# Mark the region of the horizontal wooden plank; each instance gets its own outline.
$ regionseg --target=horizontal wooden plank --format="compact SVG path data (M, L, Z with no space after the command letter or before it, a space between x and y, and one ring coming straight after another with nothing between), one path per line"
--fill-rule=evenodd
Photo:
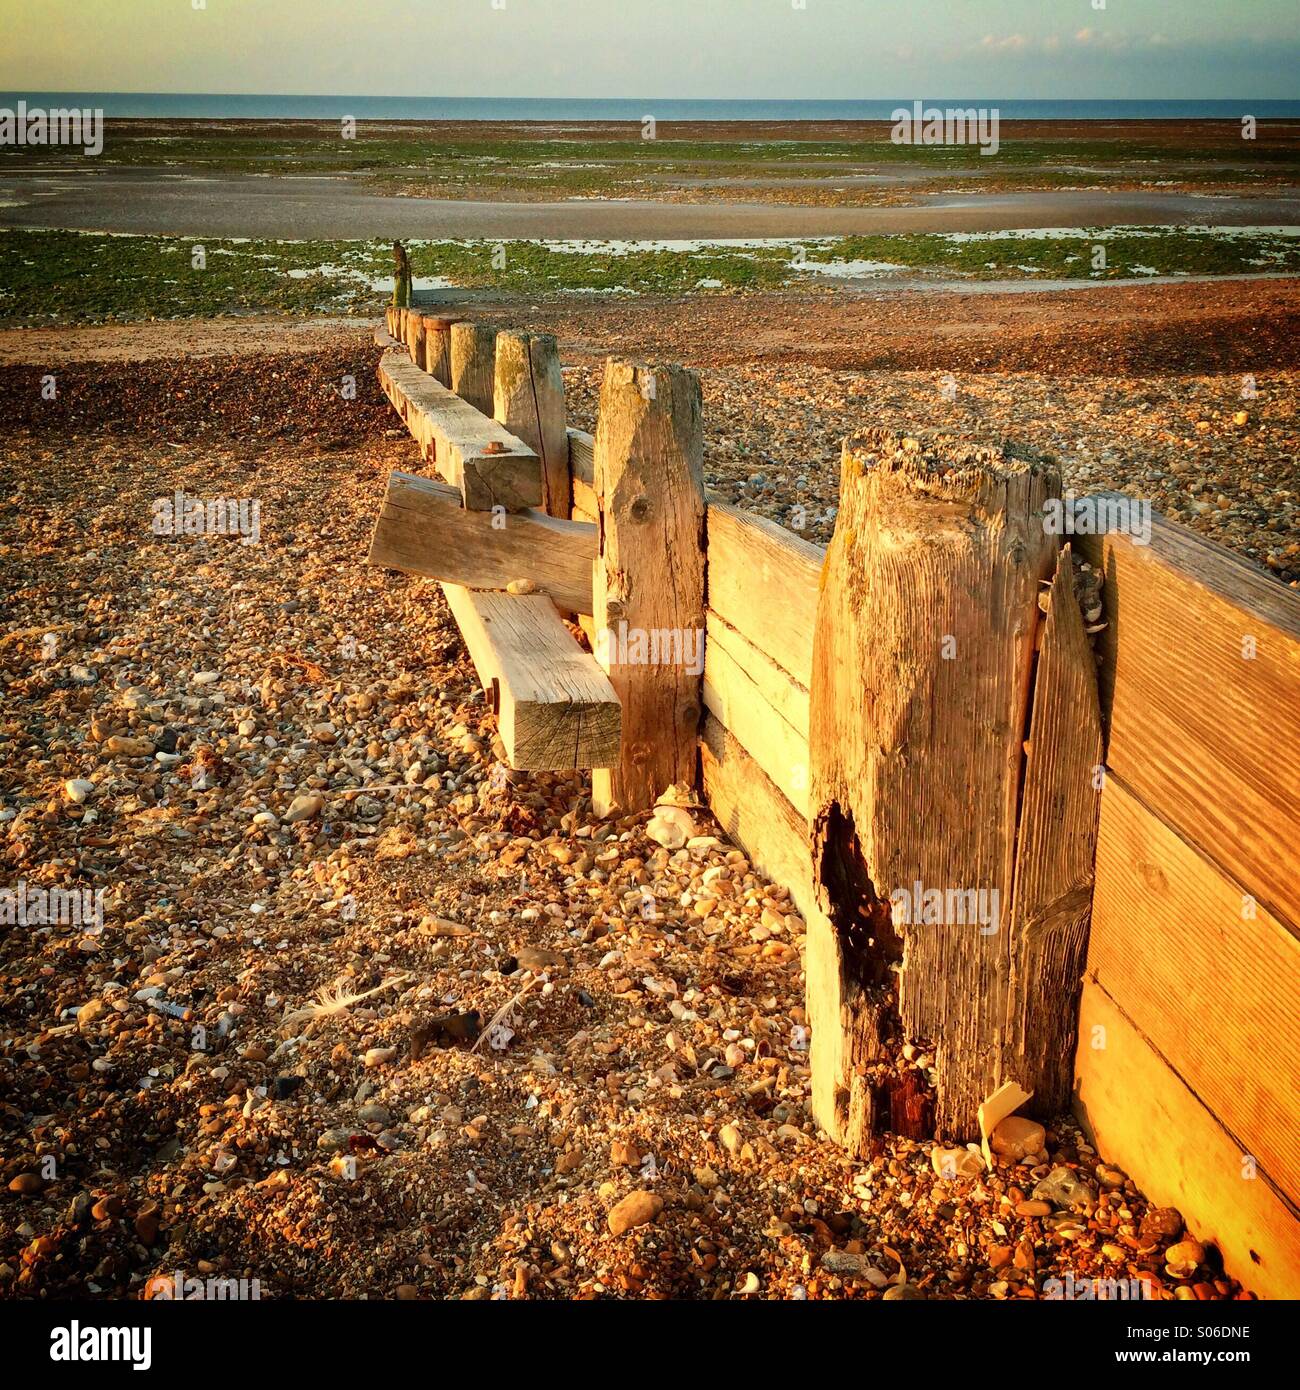
M1237 1135L1293 1202L1300 1201L1300 944L1263 907L1243 916L1243 891L1143 805L1114 774L1107 778L1102 803L1088 969L1125 1013L1139 1022L1144 1035L1228 1129Z
M787 887L802 915L816 912L807 822L745 750L713 714L705 715L701 748L702 785L711 810L729 837L743 848L754 864L768 878Z
M1138 545L1126 534L1079 538L1080 550L1105 573L1103 600L1109 626L1104 636L1103 713L1110 715L1107 763L1141 800L1295 933L1300 935L1300 758L1278 752L1300 748L1300 597L1222 548L1158 517L1148 545Z
M386 353L381 359L378 371L381 386L418 443L445 479L460 491L466 508L487 511L498 505L512 512L540 505L542 494L540 463L535 452L492 419L478 411L400 353Z
M1249 1148L1222 1124L1165 1061L1101 986L1089 979L1082 994L1076 1069L1076 1113L1105 1159L1125 1170L1156 1204L1178 1208L1194 1236L1218 1246L1228 1272L1261 1297L1293 1299L1300 1295L1300 1225L1295 1208L1282 1196L1261 1165L1250 1178Z
M708 606L807 689L811 684L813 641L823 550L777 524L724 503L711 501L708 508Z
M451 486L395 470L389 476L386 493L373 535L368 562L479 589L505 589L513 581L526 580L551 597L560 609L574 613L592 612L592 566L596 551L595 526L559 520L534 509L505 516L462 508L459 494Z
M544 596L478 591L443 582L442 587L484 688L493 700L510 767L527 770L562 770L607 767L620 755L621 711L615 691L593 656L582 649L565 626L551 600Z
M703 689L705 705L753 758L802 817L808 815L808 692L715 613L707 614L707 637Z

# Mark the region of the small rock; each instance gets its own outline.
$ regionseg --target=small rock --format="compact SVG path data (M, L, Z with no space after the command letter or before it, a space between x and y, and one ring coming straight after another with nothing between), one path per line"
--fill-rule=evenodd
M1019 1203L1015 1209L1017 1215L1023 1218L1041 1218L1050 1215L1053 1209L1050 1203L1044 1200L1031 1199Z
M113 735L104 741L102 747L105 754L110 757L139 757L152 756L155 751L153 743L146 739L117 735Z
M284 820L288 823L296 822L314 818L320 815L324 806L324 797L318 794L312 793L295 797L284 816Z
M395 1058L397 1051L395 1047L379 1047L369 1049L363 1054L362 1061L364 1066L368 1068L376 1068L387 1064Z
M372 1102L360 1107L357 1114L362 1123L369 1125L387 1126L391 1118L388 1108L376 1102Z
M964 1147L945 1147L936 1145L931 1151L932 1168L939 1177L948 1179L974 1177L980 1176L984 1170L984 1164L980 1155Z
M640 1152L636 1145L625 1141L616 1140L611 1144L610 1161L614 1166L629 1167L639 1167L642 1160Z
M885 1292L883 1296L883 1301L924 1301L927 1297L919 1288L909 1283L891 1285Z
M515 956L517 967L529 970L535 974L550 973L563 973L567 971L567 961L563 953L539 948L526 947L519 950Z
M95 784L87 779L70 779L64 783L63 792L65 799L70 802L78 805L83 804L95 791Z
M1165 1253L1166 1271L1172 1278L1185 1279L1191 1278L1205 1261L1206 1250L1201 1242L1188 1238L1170 1246Z
M1076 1210L1086 1208L1095 1202L1095 1193L1091 1186L1082 1179L1071 1169L1059 1164L1051 1170L1048 1175L1037 1183L1032 1194L1034 1198L1051 1202L1055 1207Z
M996 1127L990 1137L990 1147L995 1153L1013 1160L1018 1160L1032 1154L1041 1153L1045 1147L1046 1135L1044 1126L1030 1119L1016 1115L1005 1117Z
M46 1185L45 1180L37 1174L28 1172L20 1174L11 1179L8 1185L8 1191L21 1195L35 1195L43 1191Z
M629 1194L616 1204L608 1213L607 1221L610 1232L615 1236L619 1236L634 1228L653 1222L663 1210L663 1199L656 1194L646 1191L636 1191Z
M1140 1223L1139 1232L1142 1239L1147 1242L1157 1242L1174 1240L1182 1233L1184 1223L1180 1212L1174 1208L1163 1208L1153 1207L1148 1210Z
M109 1012L109 1004L101 998L91 1000L81 1006L77 1013L77 1021L80 1028L92 1025Z

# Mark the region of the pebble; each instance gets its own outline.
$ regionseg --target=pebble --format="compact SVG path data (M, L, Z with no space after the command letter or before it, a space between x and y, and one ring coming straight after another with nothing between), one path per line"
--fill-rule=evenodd
M1181 1234L1184 1224L1181 1213L1175 1208L1164 1208L1152 1207L1147 1210L1140 1223L1139 1232L1142 1239L1147 1242L1161 1242L1174 1240Z
M115 735L106 739L102 746L103 752L110 757L139 757L152 756L155 751L154 744L148 739Z
M934 1171L939 1177L948 1179L974 1177L980 1176L984 1171L984 1164L981 1155L964 1147L946 1147L936 1145L931 1151L931 1163Z
M398 1050L394 1047L377 1047L369 1049L363 1054L362 1061L365 1068L375 1068L386 1065L396 1057Z
M610 1159L611 1164L620 1167L639 1167L642 1161L642 1157L639 1148L634 1144L624 1141L616 1140L611 1144Z
M549 973L565 973L568 967L566 958L561 952L526 946L515 953L516 968L526 969L536 974Z
M285 822L292 823L312 819L320 815L324 806L324 797L318 794L303 794L294 798L284 816Z
M883 1301L925 1301L926 1295L919 1288L909 1283L891 1285L885 1292L883 1296Z
M630 1193L615 1205L608 1213L607 1222L610 1231L614 1236L619 1236L634 1228L653 1222L663 1210L663 1199L656 1194L648 1191L641 1190Z
M77 1010L77 1020L79 1027L85 1028L92 1025L109 1012L110 1007L106 1000L99 998L88 1001Z
M95 791L95 784L87 779L78 778L65 781L63 791L66 800L75 804L83 804Z
M990 1148L999 1155L1017 1161L1029 1155L1042 1153L1046 1144L1046 1132L1043 1125L1025 1117L1014 1115L1005 1118L996 1126L990 1137Z
M1095 1202L1095 1190L1071 1169L1063 1165L1058 1165L1036 1184L1032 1194L1035 1199L1048 1201L1057 1208L1082 1209Z

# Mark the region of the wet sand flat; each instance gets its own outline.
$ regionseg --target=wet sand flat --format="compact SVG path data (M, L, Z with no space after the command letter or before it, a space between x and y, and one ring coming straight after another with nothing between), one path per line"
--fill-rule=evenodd
M1300 190L1286 190L1286 196L1240 197L1153 191L1033 191L979 194L917 194L907 207L824 207L742 203L686 204L626 199L578 199L561 202L516 203L416 198L377 194L346 177L264 177L240 174L194 174L138 168L80 172L13 173L0 178L0 227L57 228L129 233L302 239L409 238L613 238L640 239L827 236L880 233L987 231L1038 227L1136 225L1294 225L1300 222Z

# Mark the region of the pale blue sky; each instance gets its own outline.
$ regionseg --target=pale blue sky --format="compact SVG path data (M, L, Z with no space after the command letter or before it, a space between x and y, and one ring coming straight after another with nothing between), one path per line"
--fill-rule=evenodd
M1300 98L1300 0L1106 0L1102 9L1091 0L202 0L84 0L0 0L0 89L370 95L827 99L958 96L1008 98Z

